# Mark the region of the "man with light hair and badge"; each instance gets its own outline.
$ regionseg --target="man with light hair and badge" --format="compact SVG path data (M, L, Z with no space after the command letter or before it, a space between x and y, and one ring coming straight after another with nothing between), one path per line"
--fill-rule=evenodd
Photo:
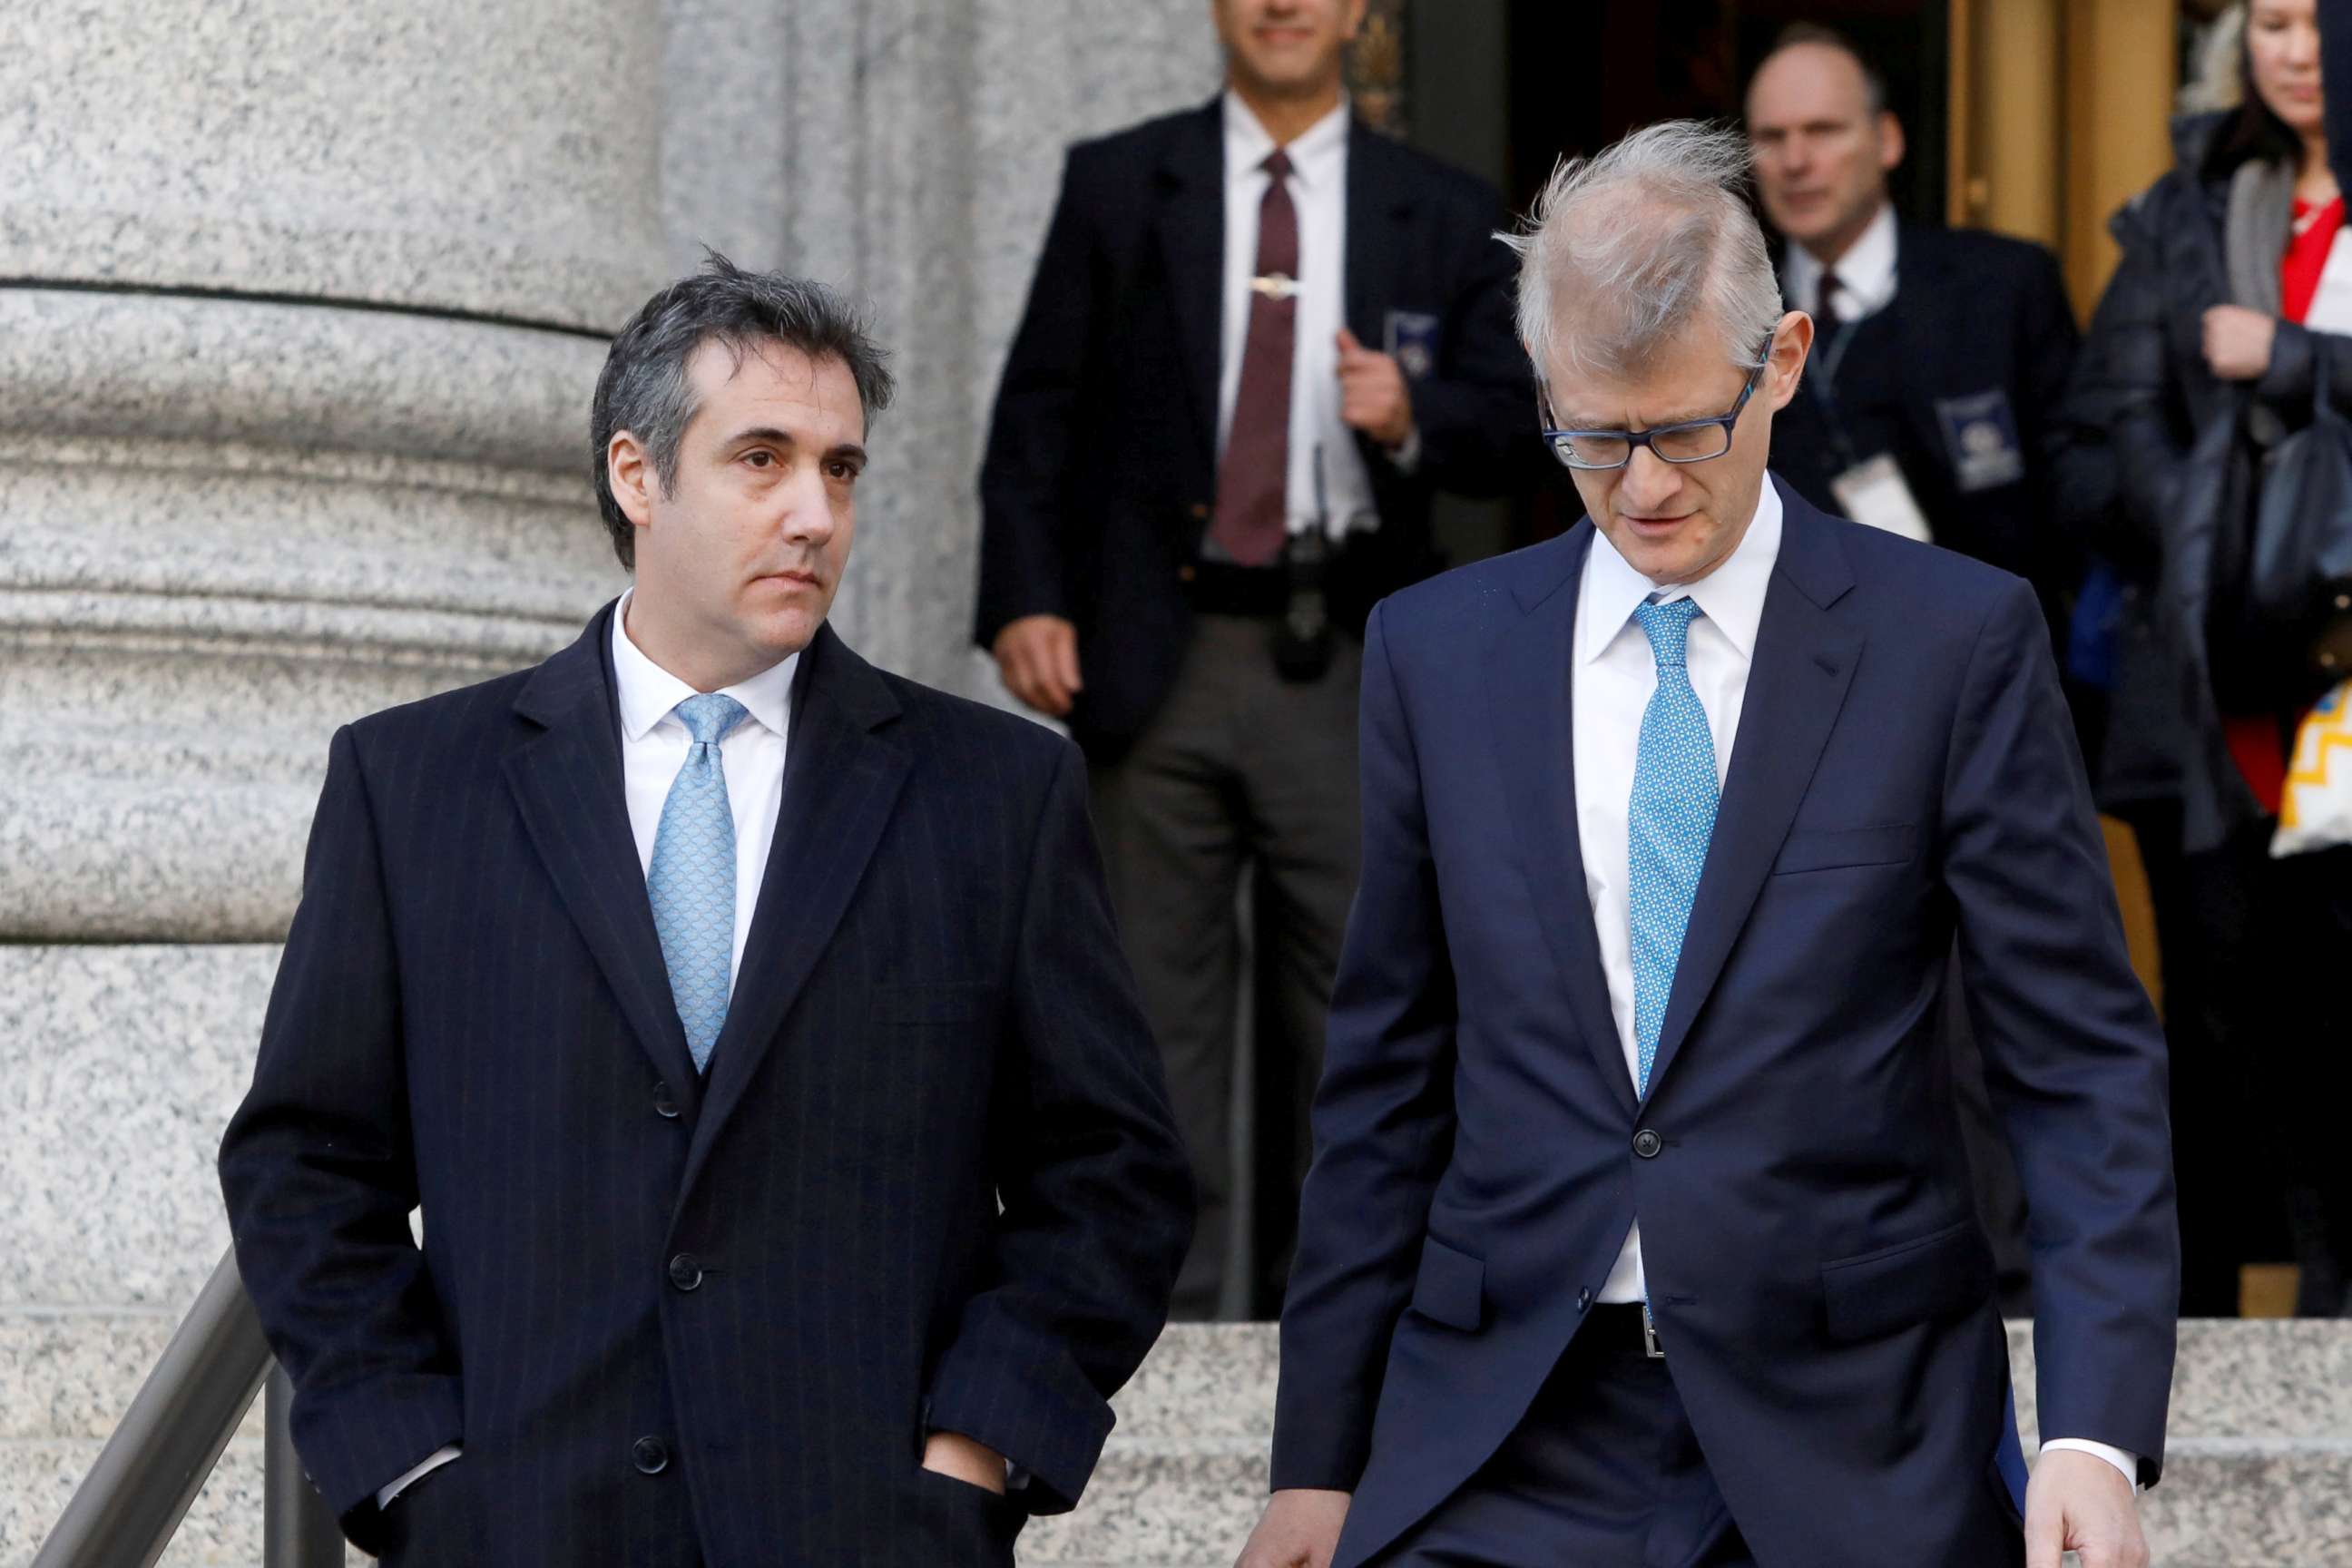
M1538 371L1544 436L1590 512L1563 537L1405 589L1370 617L1361 697L1362 879L1338 977L1283 1342L1270 1501L1241 1568L1577 1564L1579 1568L2055 1568L2068 1548L2089 1568L2142 1568L2135 1490L2161 1473L2179 1271L2160 1033L2132 970L2040 611L2025 582L1979 562L1823 513L1768 471L1777 419L1801 393L1816 327L1788 310L1744 190L1750 153L1740 135L1671 121L1559 169L1519 237L1518 331ZM1992 1274L1943 1072L1946 986L1962 984L2035 1221L2040 1455L2028 1485Z
M1908 151L1883 76L1843 34L1805 23L1786 30L1750 79L1745 109L1762 210L1782 242L1779 273L1789 302L1812 315L1817 337L1804 386L1782 418L1782 477L1816 506L1947 546L2032 581L2054 626L2060 626L2082 568L2059 518L2067 429L2057 415L2080 337L2055 258L2042 245L1979 230L1935 228L1898 220L1888 183Z

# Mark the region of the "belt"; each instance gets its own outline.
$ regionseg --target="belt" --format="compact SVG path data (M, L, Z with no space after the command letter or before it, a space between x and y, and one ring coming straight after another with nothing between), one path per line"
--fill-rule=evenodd
M1236 616L1280 616L1286 611L1288 596L1286 574L1281 567L1250 567L1203 560L1188 565L1183 575L1189 604L1197 613Z
M1651 1360L1665 1358L1643 1304L1637 1302L1596 1304L1589 1309L1577 1339L1603 1352L1639 1353Z

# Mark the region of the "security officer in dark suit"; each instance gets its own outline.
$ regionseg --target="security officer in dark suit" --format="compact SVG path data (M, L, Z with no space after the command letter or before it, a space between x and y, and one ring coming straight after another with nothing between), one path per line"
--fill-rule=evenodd
M1786 31L1751 79L1746 110L1762 206L1781 238L1783 297L1815 318L1818 343L1801 391L1777 420L1775 470L1822 510L1916 536L2004 568L2032 584L2059 647L2082 567L2060 519L2065 428L2056 416L2079 337L2054 258L2041 246L1980 231L1932 229L1896 221L1885 181L1906 153L1902 124L1887 108L1884 79L1840 33L1804 24ZM1995 1129L1973 1037L1957 984L1948 987L1955 1089L1984 1225L1994 1245L2005 1310L2031 1311L2024 1204L2011 1155Z
M1884 80L1840 34L1808 25L1790 29L1754 75L1746 105L1762 205L1784 242L1783 294L1814 317L1821 344L1801 395L1786 412L1779 470L1811 500L1831 512L1911 531L2028 578L2056 626L2078 572L2053 514L2063 429L2055 416L2079 337L2055 260L2043 247L1980 231L1932 229L1896 221L1885 181L1906 153L1901 121L1886 109Z
M1258 1076L1255 1254L1244 1300L1261 1316L1279 1305L1306 1156L1305 1108L1320 1068L1324 1016L1359 861L1355 726L1362 627L1372 602L1436 569L1429 514L1433 492L1494 494L1535 463L1533 380L1514 335L1499 198L1488 186L1355 122L1342 88L1342 52L1362 19L1363 0L1216 0L1229 86L1215 100L1073 149L1025 312L1006 362L981 478L983 522L976 633L1017 699L1068 725L1090 761L1095 808L1124 939L1163 1052L1202 1201L1198 1231L1177 1290L1177 1317L1211 1317L1220 1310L1232 1209L1231 1136L1241 942L1235 907L1244 868L1255 876Z

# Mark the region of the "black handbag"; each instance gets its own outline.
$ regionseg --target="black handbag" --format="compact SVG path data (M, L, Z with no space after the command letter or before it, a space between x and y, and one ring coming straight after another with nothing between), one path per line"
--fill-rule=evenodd
M2247 590L2253 609L2294 647L2307 648L2315 677L2328 682L2352 672L2352 422L2334 407L2329 395L2329 352L2315 342L2313 354L2314 407L2310 423L2277 442L2264 468L2254 527Z

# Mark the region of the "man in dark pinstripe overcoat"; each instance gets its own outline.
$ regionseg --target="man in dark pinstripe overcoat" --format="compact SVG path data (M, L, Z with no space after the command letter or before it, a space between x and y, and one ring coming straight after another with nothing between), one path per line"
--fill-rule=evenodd
M1044 728L919 687L866 665L824 625L850 548L869 419L888 402L891 379L857 318L824 289L713 259L704 272L659 292L617 337L596 391L592 437L599 505L634 587L537 668L361 720L335 735L295 917L247 1098L224 1139L220 1169L245 1282L295 1386L294 1435L309 1474L361 1548L410 1564L1007 1564L1022 1521L1076 1504L1113 1420L1107 1402L1158 1334L1192 1218L1185 1160L1106 900L1076 752Z

